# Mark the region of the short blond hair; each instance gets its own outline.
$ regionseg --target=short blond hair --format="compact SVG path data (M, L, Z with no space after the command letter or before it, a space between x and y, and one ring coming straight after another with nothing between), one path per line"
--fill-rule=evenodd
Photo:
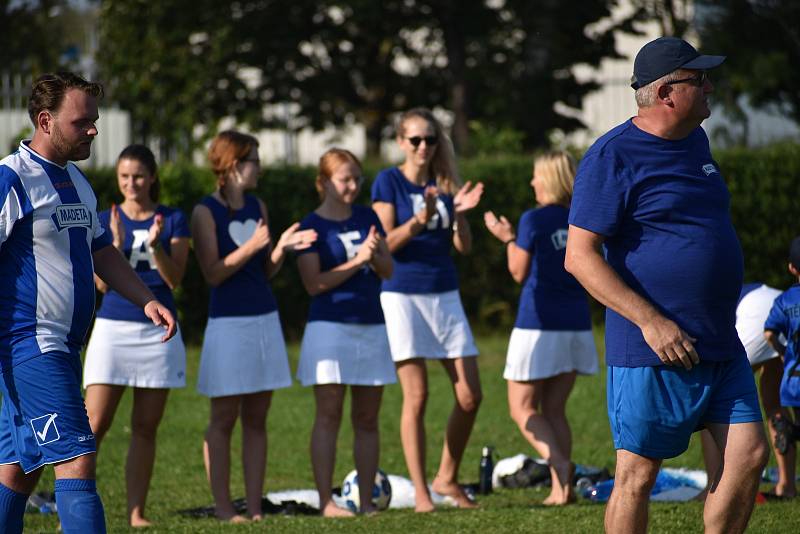
M549 151L535 158L533 169L534 176L538 176L546 192L550 196L554 203L568 207L571 201L576 170L576 164L574 158L568 153L564 151Z

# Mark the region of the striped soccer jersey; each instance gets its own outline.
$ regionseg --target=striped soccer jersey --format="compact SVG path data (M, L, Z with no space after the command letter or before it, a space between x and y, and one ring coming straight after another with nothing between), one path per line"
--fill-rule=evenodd
M95 301L92 252L111 244L110 238L99 223L96 212L96 198L85 176L72 162L62 167L38 155L23 140L18 150L0 161L0 288L0 363L15 365L35 356L52 351L78 353L91 320Z

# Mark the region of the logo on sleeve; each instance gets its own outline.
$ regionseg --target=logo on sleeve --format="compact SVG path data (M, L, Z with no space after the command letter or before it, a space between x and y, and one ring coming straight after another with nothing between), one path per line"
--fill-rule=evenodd
M55 420L58 414L56 413L52 413L29 420L35 435L38 445L42 446L56 441L60 439L60 435Z
M91 211L82 203L80 204L64 204L57 206L52 216L54 222L56 227L59 232L67 228L76 227L82 227L91 228L92 222L92 218Z
M567 242L568 230L564 229L559 229L550 235L551 241L556 251L557 250L562 250L566 248Z
M710 163L709 163L702 166L703 173L707 176L709 176L714 173L718 173L718 171L714 165Z

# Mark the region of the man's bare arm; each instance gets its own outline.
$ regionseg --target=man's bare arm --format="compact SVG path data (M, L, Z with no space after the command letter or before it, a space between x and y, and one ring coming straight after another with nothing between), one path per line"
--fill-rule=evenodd
M601 247L604 240L603 236L570 224L567 245L565 267L584 287L597 300L637 325L641 329L645 340L662 362L668 365L683 365L687 370L699 362L699 357L693 345L694 340L675 323L665 317L648 301L630 288L608 264L602 254Z

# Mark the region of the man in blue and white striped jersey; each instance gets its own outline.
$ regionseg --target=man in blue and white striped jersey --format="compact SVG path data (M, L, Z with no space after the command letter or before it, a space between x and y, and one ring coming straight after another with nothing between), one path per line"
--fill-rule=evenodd
M46 464L54 464L56 500L63 532L106 532L103 508L95 486L95 445L80 389L80 351L95 308L93 273L140 307L155 324L166 326L165 341L175 333L174 317L155 298L113 246L97 219L95 196L85 176L71 161L87 159L97 130L98 103L103 87L70 73L45 74L34 82L28 107L35 129L32 140L21 142L18 150L0 161L0 351L2 407L0 414L0 532L21 532L25 503Z

